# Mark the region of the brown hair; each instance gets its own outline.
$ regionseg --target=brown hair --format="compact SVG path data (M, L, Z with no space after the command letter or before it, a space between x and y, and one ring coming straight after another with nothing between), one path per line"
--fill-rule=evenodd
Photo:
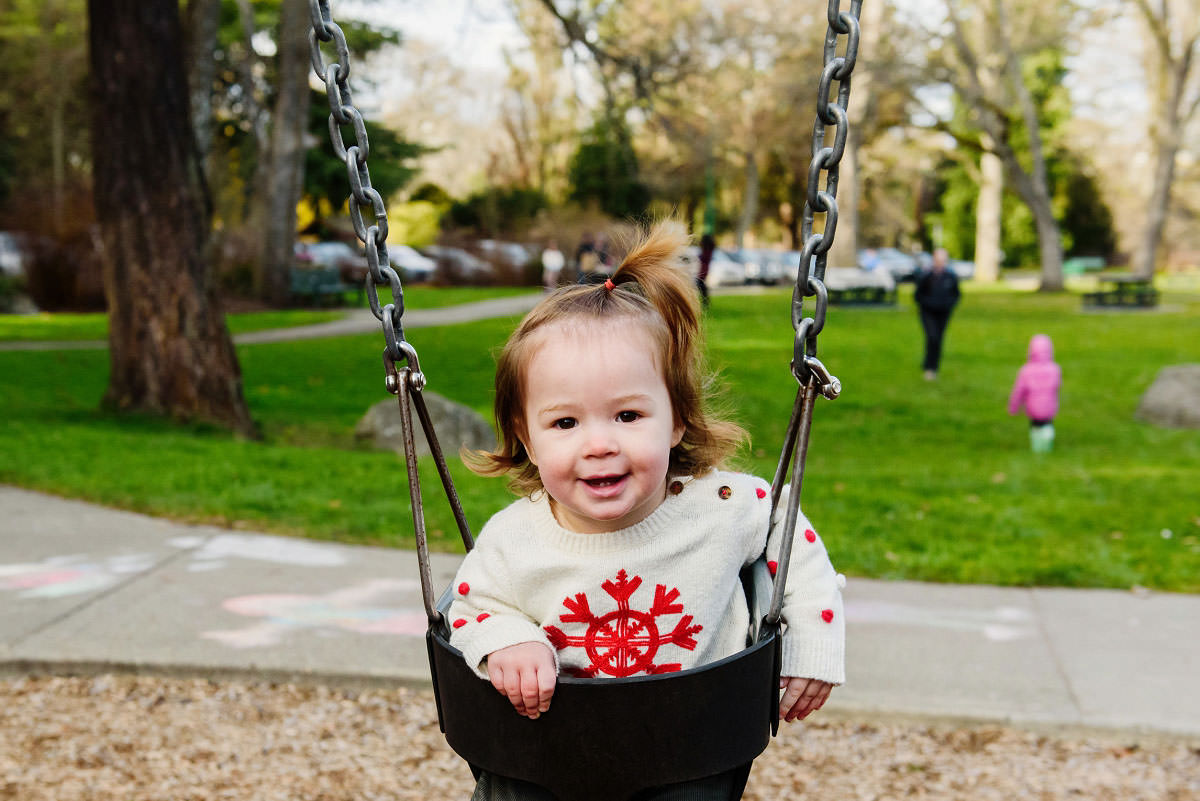
M464 452L464 460L473 471L485 475L508 475L512 489L522 496L543 488L537 468L530 461L522 442L525 372L538 345L537 333L546 326L572 319L607 321L629 318L644 325L658 347L657 356L671 400L675 421L684 427L683 438L671 451L668 471L673 475L700 475L723 463L748 435L734 423L716 418L710 407L707 391L710 381L702 359L699 306L693 284L683 268L680 257L689 240L685 228L677 222L662 221L642 233L610 278L612 289L606 284L564 286L544 298L522 321L503 347L496 366L494 414L500 442L494 451Z

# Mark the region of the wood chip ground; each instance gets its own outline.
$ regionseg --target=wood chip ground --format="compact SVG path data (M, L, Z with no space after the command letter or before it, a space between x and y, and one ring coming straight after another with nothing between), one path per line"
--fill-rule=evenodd
M357 690L305 685L223 682L110 675L89 678L31 677L0 680L0 800L9 801L209 801L217 799L311 801L468 799L473 785L469 770L446 746L438 730L432 696L421 690ZM869 801L891 799L1045 801L1086 799L1090 801L1200 801L1200 749L1193 743L1167 739L1133 744L1114 737L1054 736L998 726L953 726L856 720L818 713L809 723L787 727L755 765L745 797L749 801L800 799L807 801Z

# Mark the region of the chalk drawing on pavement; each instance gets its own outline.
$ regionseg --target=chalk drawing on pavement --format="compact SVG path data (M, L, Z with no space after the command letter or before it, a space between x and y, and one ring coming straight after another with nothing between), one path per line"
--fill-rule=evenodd
M14 591L19 599L51 599L99 591L115 585L121 577L150 570L161 557L146 553L128 553L108 556L73 554L48 557L37 562L0 564L0 590ZM307 567L336 567L346 563L347 558L338 546L262 535L222 534L210 537L186 536L170 538L167 543L177 548L191 550L184 568L189 572L204 572L226 567L231 559L243 559Z
M231 597L222 602L222 608L232 613L261 620L238 629L204 631L201 636L239 649L272 646L294 633L334 634L345 631L376 635L425 636L427 618L419 602L420 583L414 580L375 579L320 595L290 594L257 594Z
M952 610L885 601L850 601L845 602L846 618L849 623L919 626L978 633L989 641L1004 642L1032 638L1036 634L1033 616L1027 610L1011 606L998 606L991 609L969 609L963 608Z
M228 558L237 558L308 567L335 567L346 563L346 557L337 546L294 539L256 535L234 534L221 534L208 538L185 536L171 538L168 542L175 547L194 549L187 569L192 572L209 570L224 566Z
M124 575L141 572L149 568L154 562L148 554L125 554L94 560L84 555L74 554L46 558L39 562L0 564L0 590L14 591L19 599L53 599L97 591L112 586Z

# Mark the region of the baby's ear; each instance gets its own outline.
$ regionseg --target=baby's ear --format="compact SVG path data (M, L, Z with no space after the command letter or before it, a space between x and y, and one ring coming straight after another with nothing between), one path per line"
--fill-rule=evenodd
M534 451L530 444L530 439L528 435L526 427L523 421L518 421L515 426L515 433L530 463L537 467L537 459Z

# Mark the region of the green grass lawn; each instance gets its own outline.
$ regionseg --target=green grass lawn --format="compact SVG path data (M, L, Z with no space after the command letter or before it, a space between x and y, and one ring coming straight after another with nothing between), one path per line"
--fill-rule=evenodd
M42 313L31 315L0 315L0 341L74 341L105 340L108 334L107 314L100 313ZM330 309L292 309L294 310L253 312L227 315L227 325L233 335L255 331L327 322L341 318L346 310ZM404 291L406 309L439 308L471 302L532 292L528 287L474 288L470 287L418 287ZM380 291L381 304L390 301L390 291L385 288ZM348 294L347 302L353 299Z
M941 379L931 384L920 379L920 331L907 290L898 309L833 308L820 342L820 357L845 385L839 400L818 402L803 495L805 510L822 531L838 569L852 575L947 582L1200 590L1200 431L1158 429L1132 419L1139 397L1162 366L1200 361L1200 295L1168 292L1159 312L1082 313L1078 296L976 291L971 285L949 328ZM385 398L377 334L337 339L239 347L247 398L266 440L249 443L203 427L177 428L152 419L117 418L95 410L108 378L104 351L0 352L0 481L176 518L337 540L411 547L411 524L403 463L395 454L367 451L353 441L352 426L370 404ZM789 292L715 297L708 318L709 350L726 388L723 401L752 433L754 444L739 465L770 478L796 387L790 373ZM509 319L413 331L411 337L434 391L488 413L493 353L516 321ZM1031 334L1051 335L1066 377L1055 452L1039 459L1030 453L1025 419L1007 417L1004 403ZM455 459L452 469L474 528L511 499L501 481L472 477ZM432 542L441 550L459 547L431 464L422 464Z

